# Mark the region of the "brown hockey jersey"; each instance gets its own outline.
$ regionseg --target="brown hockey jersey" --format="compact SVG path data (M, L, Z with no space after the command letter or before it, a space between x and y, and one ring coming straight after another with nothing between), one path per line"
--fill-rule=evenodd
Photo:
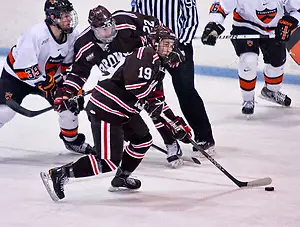
M64 84L68 86L75 91L81 89L89 76L93 66L97 65L101 71L103 76L111 77L124 62L127 55L139 47L147 45L147 41L145 36L150 29L161 22L159 20L151 16L146 16L141 14L122 11L117 11L112 14L116 22L117 35L111 43L107 44L100 43L94 36L93 32L90 27L83 31L75 43L74 50L74 59L72 67L70 69Z
M156 90L158 85L161 85L164 77L164 68L162 67L162 63L158 55L151 45L147 47L141 47L135 51L130 55L126 57L124 64L119 68L111 78L103 81L99 81L93 92L86 109L88 113L96 118L96 119L105 121L111 123L122 124L135 114L139 114L142 109L146 99L150 96L153 91Z

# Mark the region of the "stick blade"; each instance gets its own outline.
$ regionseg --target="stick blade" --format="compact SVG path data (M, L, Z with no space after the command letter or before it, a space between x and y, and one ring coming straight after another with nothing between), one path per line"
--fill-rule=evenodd
M268 185L272 183L272 179L269 177L265 177L267 178L263 178L247 182L247 185L244 187L255 187L264 186Z

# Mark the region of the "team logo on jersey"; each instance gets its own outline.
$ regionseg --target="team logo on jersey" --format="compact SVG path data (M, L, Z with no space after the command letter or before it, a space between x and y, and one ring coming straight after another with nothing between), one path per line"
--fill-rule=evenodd
M92 61L90 60L94 59L95 55L94 57L94 53L92 53L90 54L86 57L87 62L88 61Z
M7 100L11 99L13 94L9 92L6 92L5 95L5 99Z
M275 17L277 14L277 8L273 9L268 9L266 8L262 11L260 11L256 10L256 14L259 19L264 23L267 24L271 22Z
M252 47L253 45L253 41L251 40L247 40L247 46Z
M45 65L45 71L47 75L54 76L57 71L61 65L61 64L65 58L65 57L60 54L59 56L53 58L52 56L49 57Z

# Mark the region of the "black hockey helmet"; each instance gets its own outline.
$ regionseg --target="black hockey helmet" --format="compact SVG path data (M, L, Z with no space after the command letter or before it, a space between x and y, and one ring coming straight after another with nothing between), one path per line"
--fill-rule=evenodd
M112 41L116 36L117 35L116 24L114 19L109 11L104 6L98 5L98 6L90 10L88 18L88 21L91 26L91 27L94 32L95 37L99 40L104 43L108 43Z
M46 0L44 7L44 11L46 15L46 20L45 20L47 24L56 26L60 28L62 30L67 33L72 33L75 28L78 24L78 19L77 14L73 7L72 3L67 0ZM62 18L61 17L63 13L67 13L71 18L72 19L68 29L62 29L59 24ZM54 19L58 19L55 22Z

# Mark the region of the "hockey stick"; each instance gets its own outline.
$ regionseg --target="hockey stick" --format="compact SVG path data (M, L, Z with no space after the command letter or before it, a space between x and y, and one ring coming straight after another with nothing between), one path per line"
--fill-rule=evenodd
M218 36L218 39L270 39L275 38L275 35L273 34L269 35L253 34L242 34L238 35L222 35ZM196 37L193 39L201 39L201 37Z
M200 165L201 163L199 159L195 157L192 157L183 155L182 157L181 155L182 160L192 162ZM157 150L165 154L168 154L168 152L162 148L154 144L150 145Z
M50 110L54 109L55 107L54 105L43 109L34 111L35 110L29 110L23 107L14 100L13 99L10 99L6 100L6 105L10 107L11 109L20 114L27 117L34 117L49 111ZM71 100L75 100L82 96L85 96L91 93L93 91L91 90L87 91L82 93L82 94L75 96L69 99Z
M271 184L272 180L270 177L267 177L255 180L245 182L241 181L240 181L234 177L225 169L214 159L206 152L191 138L189 138L189 140L194 147L199 151L213 164L230 179L239 187L241 188L244 187L252 187L263 186Z

